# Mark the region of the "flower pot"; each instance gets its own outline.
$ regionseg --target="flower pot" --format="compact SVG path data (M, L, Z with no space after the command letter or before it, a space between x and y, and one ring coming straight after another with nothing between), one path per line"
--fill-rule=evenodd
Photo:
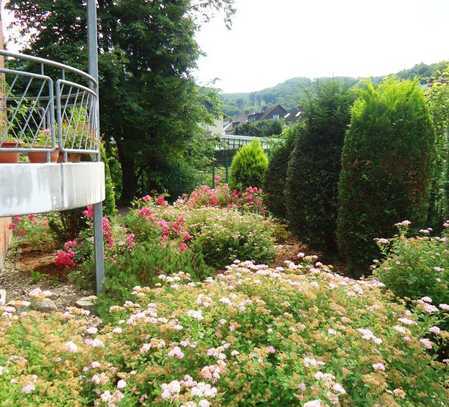
M47 154L49 153L45 152L29 152L28 155L29 161L32 163L47 163L48 161ZM51 162L54 162L53 163L58 161L59 153L59 148L57 148L57 149L51 152Z
M79 163L81 160L81 154L79 153L68 153L68 161L74 163Z
M5 149L12 148L16 148L19 144L15 142L11 142L5 141L7 142L1 142L0 145L0 163L6 163L8 164L17 163L19 159L19 153L17 152L7 152L3 150Z

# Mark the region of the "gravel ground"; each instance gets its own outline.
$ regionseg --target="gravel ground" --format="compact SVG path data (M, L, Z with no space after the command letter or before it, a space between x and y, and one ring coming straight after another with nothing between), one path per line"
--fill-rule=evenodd
M60 276L51 275L53 267L52 265L54 254L31 252L28 253L13 249L10 252L6 260L4 269L0 271L0 289L6 289L6 302L27 299L29 292L36 288L53 292L52 299L58 308L63 309L67 306L73 306L79 298L89 296L95 293L89 291L81 290Z

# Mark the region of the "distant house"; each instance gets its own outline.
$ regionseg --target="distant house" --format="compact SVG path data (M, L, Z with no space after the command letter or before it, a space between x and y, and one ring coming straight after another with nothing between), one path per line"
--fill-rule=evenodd
M264 120L274 120L283 118L283 117L289 112L280 105L274 105L276 106L266 108L261 112L256 113L256 112L249 115L248 116L248 122L252 122Z
M285 114L283 118L284 118L286 122L291 123L298 121L301 117L303 113L303 110L299 107L298 107L291 110Z
M240 125L248 122L248 115L244 114L234 118L230 121L225 122L224 127L224 132L227 134L234 134L234 131L236 127Z
M235 134L236 127L242 124L268 120L273 120L286 119L286 117L293 118L288 121L297 121L300 116L296 114L303 112L299 108L292 112L287 111L282 105L279 104L274 106L266 107L260 112L256 112L246 115L241 115L228 121L224 125L224 130L226 134Z

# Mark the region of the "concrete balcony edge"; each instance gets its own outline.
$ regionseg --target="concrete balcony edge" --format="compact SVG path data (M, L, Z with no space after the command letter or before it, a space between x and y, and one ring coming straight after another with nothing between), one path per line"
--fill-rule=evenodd
M0 217L67 210L86 206L104 201L105 197L105 179L104 164L100 162L83 162L81 163L42 164L0 164Z

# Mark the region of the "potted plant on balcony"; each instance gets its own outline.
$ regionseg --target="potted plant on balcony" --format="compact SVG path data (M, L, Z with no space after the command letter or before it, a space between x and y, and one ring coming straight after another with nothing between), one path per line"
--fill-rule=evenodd
M29 147L44 149L42 148L51 149L53 144L51 138L50 129L46 129L40 131L36 139ZM28 154L29 161L32 163L44 163L48 162L48 152L45 151L41 152L33 152L29 151ZM57 162L59 154L59 145L54 150L50 152L50 156L51 162Z
M5 150L19 147L19 143L14 139L10 138L12 139L7 139L3 141L0 141L0 163L5 163L9 164L13 163L17 163L19 158L19 153L17 152L8 152Z

